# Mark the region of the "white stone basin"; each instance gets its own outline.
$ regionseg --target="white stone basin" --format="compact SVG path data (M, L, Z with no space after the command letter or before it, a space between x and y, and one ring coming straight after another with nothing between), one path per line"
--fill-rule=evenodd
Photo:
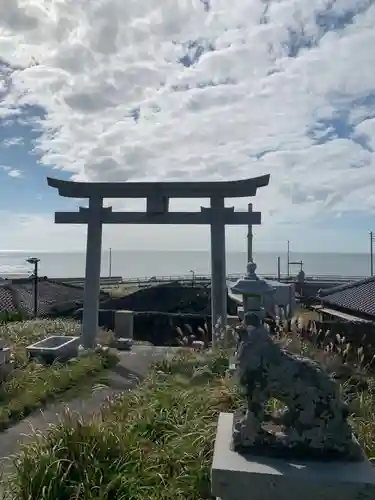
M76 336L68 336L54 335L46 338L31 345L26 348L29 358L41 358L48 362L52 362L56 360L68 360L78 355L78 349L80 341L80 337Z

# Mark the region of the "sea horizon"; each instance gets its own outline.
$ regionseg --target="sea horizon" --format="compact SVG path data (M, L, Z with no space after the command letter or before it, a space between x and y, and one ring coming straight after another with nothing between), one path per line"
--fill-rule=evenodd
M101 276L120 276L127 278L188 275L193 272L197 274L210 274L210 250L124 250L112 249L110 258L109 248L102 251ZM25 262L27 258L36 256L40 258L39 269L39 275L54 278L83 277L85 273L85 251L50 252L45 250L40 252L32 251L0 251L0 276L6 277L10 276L27 275L32 272L33 266ZM370 275L370 255L363 253L333 252L298 252L292 251L290 255L290 262L295 263L302 261L306 275L364 277ZM280 256L280 264L281 274L287 274L287 253L283 252L254 252L254 259L257 265L257 271L260 275L264 274L277 275L277 260ZM246 252L227 251L226 258L226 264L227 274L245 273L247 260ZM296 275L301 267L297 264L290 264L290 275Z
M128 249L109 247L105 247L101 252L107 252L111 250L115 252L139 252L148 253L152 252L175 253L205 253L210 252L210 250L204 249L191 249L187 250L183 249L172 249L172 250L156 248L148 248L147 250L139 248ZM85 253L85 250L72 250L66 249L60 251L40 249L42 250L28 249L0 249L0 254L9 254L13 253L24 254L38 254L42 253L53 254L62 254L60 253L76 254ZM297 251L293 250L289 254L317 254L322 255L326 254L345 255L359 255L368 256L370 252L366 251L357 252L337 251L326 251L322 252L314 251ZM259 250L254 252L255 254L286 255L287 253L286 249L278 251ZM231 249L227 249L227 253L241 254L245 251Z

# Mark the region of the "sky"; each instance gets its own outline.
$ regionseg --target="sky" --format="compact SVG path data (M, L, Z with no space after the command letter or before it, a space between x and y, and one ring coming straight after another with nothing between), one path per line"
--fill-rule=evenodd
M295 251L368 252L370 231L375 229L375 80L373 48L375 44L375 0L125 0L0 0L0 213L2 217L0 250L34 250L57 251L84 250L86 227L53 224L55 210L76 210L84 201L60 198L46 183L46 176L79 181L222 180L242 179L270 173L270 186L259 189L255 198L227 201L242 211L251 200L255 210L262 212L262 225L254 228L254 249L261 251L276 251L285 248L288 238ZM187 226L105 226L102 246L120 249L206 249L209 244L209 228ZM244 250L246 246L246 228L227 228L227 249ZM115 210L144 208L144 201L106 200ZM196 210L208 200L171 201L172 210Z

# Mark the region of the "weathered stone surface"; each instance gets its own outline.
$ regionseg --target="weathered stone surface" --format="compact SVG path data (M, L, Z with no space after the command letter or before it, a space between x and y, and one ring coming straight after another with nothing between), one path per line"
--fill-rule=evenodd
M375 496L375 469L368 460L357 462L339 461L323 462L315 460L291 460L286 458L262 457L252 454L241 454L234 451L231 446L232 438L233 414L220 413L216 437L211 476L211 490L214 497L224 500L289 500L293 499L316 500L331 500L335 498L342 500L373 500Z
M241 413L237 412L234 420L233 435L233 446L236 451L257 453L294 458L307 458L323 460L344 460L358 461L364 459L363 453L358 444L353 438L352 429L347 419L348 409L340 394L338 385L322 368L319 364L307 358L292 354L276 344L258 318L247 318L248 326L240 331L240 341L236 359L238 380L245 390L248 407ZM286 410L276 415L266 414L266 405L272 397L285 404Z

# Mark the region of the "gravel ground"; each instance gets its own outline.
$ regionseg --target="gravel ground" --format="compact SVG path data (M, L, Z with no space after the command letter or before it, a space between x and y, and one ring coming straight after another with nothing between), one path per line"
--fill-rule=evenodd
M21 445L29 440L31 430L45 431L52 424L58 423L66 408L74 412L79 412L82 417L86 418L98 413L109 397L122 392L133 389L137 384L147 373L152 363L165 359L168 355L172 355L178 349L171 347L162 347L134 345L132 351L119 352L120 360L118 364L111 373L109 378L110 382L109 387L94 391L91 396L85 399L74 399L66 403L54 403L37 412L30 417L18 423L0 434L0 474L4 474L2 482L10 472L11 464L8 457L19 451ZM0 499L2 497L0 489Z

